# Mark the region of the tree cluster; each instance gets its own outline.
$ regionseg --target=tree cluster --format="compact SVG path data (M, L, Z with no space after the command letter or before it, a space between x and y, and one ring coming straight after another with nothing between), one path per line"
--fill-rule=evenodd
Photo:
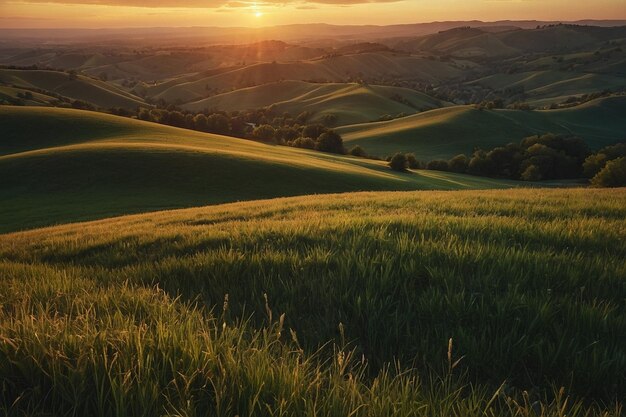
M516 180L531 181L590 178L593 185L604 186L619 186L623 181L626 186L626 178L622 178L622 163L619 158L626 158L626 144L622 143L604 148L593 155L586 143L580 138L549 133L547 134L528 137L517 143L512 143L489 150L477 149L470 158L462 154L447 160L433 160L427 163L426 168L432 170L446 171L498 178L504 178Z
M580 138L549 133L541 136L533 136L523 139L519 144L513 143L488 150L477 149L470 159L464 155L458 155L448 161L444 160L430 161L427 166L428 169L466 173L475 175L509 179L531 181L580 178L583 173L582 165L591 152L586 143Z

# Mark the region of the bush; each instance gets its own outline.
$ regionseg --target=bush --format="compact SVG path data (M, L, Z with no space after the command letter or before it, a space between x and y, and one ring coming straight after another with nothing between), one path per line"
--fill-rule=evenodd
M367 157L367 154L363 148L358 145L356 145L348 151L348 154L353 156L360 157Z
M543 177L541 170L538 166L534 165L529 165L524 171L521 175L521 179L525 181L538 181L542 179Z
M319 125L308 125L303 128L302 133L302 137L308 137L312 138L316 140L324 133L328 130L327 128L323 126L318 124Z
M345 154L345 150L343 145L343 141L340 135L333 131L329 131L320 135L317 141L316 149L320 151L325 152L340 154Z
M391 159L389 162L389 165L392 170L400 172L405 172L408 164L405 154L400 153L396 153Z
M270 141L274 139L275 134L275 130L271 125L265 124L255 128L253 132L253 136L258 139L265 141Z
M606 147L602 149L595 154L588 156L583 163L583 172L586 178L592 178L602 170L606 164L608 162L615 159L626 156L626 143L618 143L618 144Z
M409 153L405 155L405 156L407 160L408 167L411 169L417 169L421 168L421 164L413 153Z
M316 146L316 142L311 138L299 138L289 143L291 146L301 148L314 150Z
M434 161L430 161L427 165L427 170L447 171L449 170L449 166L447 161L443 160L432 160Z
M451 172L462 173L468 172L467 171L469 163L468 159L465 154L461 154L454 157L448 161L448 168Z
M626 186L626 157L622 157L608 162L602 170L597 175L592 178L591 183L593 186L602 187L619 187Z

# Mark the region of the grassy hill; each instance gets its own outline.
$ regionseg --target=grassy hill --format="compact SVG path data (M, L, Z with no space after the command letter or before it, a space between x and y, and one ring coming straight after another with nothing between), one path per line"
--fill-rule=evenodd
M512 74L496 74L470 82L468 85L480 85L497 91L514 90L523 91L526 97L525 101L537 105L554 102L559 103L572 96L602 91L607 89L614 91L626 90L626 79L622 76L603 74L583 73L559 71L531 71Z
M415 153L419 159L448 158L460 153L471 154L475 147L490 148L519 140L530 135L548 132L574 134L582 137L595 149L623 140L626 132L626 96L618 96L595 100L569 109L543 111L494 110L478 110L471 106L458 106L439 109L387 122L370 123L343 127L338 129L347 145L360 145L372 154L386 155L401 151Z
M426 95L409 89L393 87L337 83L316 84L299 81L286 81L242 89L212 97L185 105L184 108L194 111L201 111L205 109L214 109L230 111L262 108L274 105L279 113L286 112L296 115L306 110L312 114L312 121L319 121L325 115L333 115L337 117L337 125L353 124L374 121L385 115L412 114L419 110L425 110L440 107L445 103Z
M411 51L427 51L440 54L446 54L457 57L488 57L492 58L522 55L526 53L561 53L572 51L592 50L603 46L609 40L623 40L626 36L626 27L602 27L571 25L552 25L540 28L523 30L516 28L511 30L493 31L483 28L464 26L411 39L403 39L394 45L397 49Z
M114 215L246 200L305 194L370 190L393 190L487 188L517 186L512 182L432 172L401 174L394 173L382 162L263 144L251 141L195 132L98 113L64 109L2 106L0 110L0 129L3 133L0 143L0 198L3 202L0 208L0 232L55 223L108 217Z
M111 84L83 76L79 76L71 81L67 73L58 71L36 70L18 70L0 69L0 85L13 86L25 89L39 89L55 93L74 100L80 100L101 108L119 107L134 110L140 107L148 106L142 99Z
M454 66L454 62L443 62L402 54L378 52L336 56L315 60L281 63L260 63L239 68L198 79L196 75L186 77L160 84L144 86L147 96L172 102L180 101L186 103L206 98L209 89L221 92L286 80L344 82L349 78L358 79L378 79L399 80L408 79L425 82L433 82L451 79L461 75L462 71Z
M626 375L625 311L626 190L545 190L373 193L313 196L139 215L0 236L0 378L5 385L0 393L0 410L9 415L204 415L405 417L419 415L446 417L523 416L616 417L622 415Z

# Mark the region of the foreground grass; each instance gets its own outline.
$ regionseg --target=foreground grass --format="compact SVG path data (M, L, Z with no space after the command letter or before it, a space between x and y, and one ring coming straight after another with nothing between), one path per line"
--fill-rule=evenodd
M0 371L3 411L8 414L121 415L466 416L490 415L543 416L619 415L626 378L626 316L625 245L626 189L614 190L534 190L348 194L285 199L149 214L0 236Z

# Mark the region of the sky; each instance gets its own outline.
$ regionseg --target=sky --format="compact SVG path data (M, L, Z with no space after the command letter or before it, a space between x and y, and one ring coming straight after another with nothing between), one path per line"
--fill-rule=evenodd
M584 19L626 19L626 0L391 0L262 0L258 1L240 0L0 0L0 28L76 28L137 27L240 26L257 27L299 23L362 24L384 25L389 24L426 22L448 20L553 20L568 21Z

